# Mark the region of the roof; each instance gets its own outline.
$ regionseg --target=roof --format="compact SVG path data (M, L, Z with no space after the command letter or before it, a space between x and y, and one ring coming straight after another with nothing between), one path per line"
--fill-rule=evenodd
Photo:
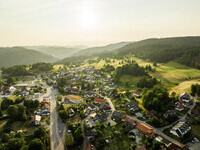
M94 145L90 144L89 144L86 149L87 150L96 150L96 147Z
M136 149L138 150L146 150L146 148L142 146L141 146Z
M154 136L155 135L155 131L154 133L153 129L146 125L142 123L138 123L137 125L137 129L142 132L151 136Z
M125 121L131 124L136 123L136 121L135 120L130 118L131 117L127 117L126 116Z
M181 96L178 96L182 99L186 99L189 100L190 99L190 95L185 92L179 95Z
M96 98L93 100L98 103L104 103L106 101L104 99Z

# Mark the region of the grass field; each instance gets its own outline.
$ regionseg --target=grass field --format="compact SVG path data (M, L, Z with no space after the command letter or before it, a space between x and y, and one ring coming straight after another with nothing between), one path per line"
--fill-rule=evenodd
M124 82L129 82L133 84L137 83L143 76L136 76L126 75L122 75L120 78L121 81Z
M67 95L66 98L68 98L70 100L77 102L79 102L83 100L80 96L72 95Z
M187 92L191 84L196 83L197 79L199 79L200 77L200 70L195 69L175 62L170 62L165 64L157 63L158 67L156 67L156 72L154 73L150 73L151 76L155 77L161 81L168 89L171 89L176 88L173 90L177 90L177 93L180 92L184 91L182 90L187 90ZM140 59L136 57L131 57L131 59L135 60L140 66L144 66L149 65L149 64L153 66L153 63L145 60ZM179 84L182 83L183 81L183 84Z
M191 81L186 81L182 82L177 86L173 87L170 91L170 93L174 91L175 92L178 94L180 94L184 92L190 93L191 89L191 85L194 84L198 83L199 84L200 84L200 80L189 80Z

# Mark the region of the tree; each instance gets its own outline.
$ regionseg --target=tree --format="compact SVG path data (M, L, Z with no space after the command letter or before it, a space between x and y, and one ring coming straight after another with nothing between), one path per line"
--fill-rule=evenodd
M25 141L23 139L19 138L12 138L14 139L10 139L8 142L7 147L8 150L20 150L21 148L25 143Z
M59 93L56 98L56 100L62 102L62 97Z
M40 126L34 130L34 137L37 138L43 139L44 138L47 136L47 132L45 128L46 127Z
M45 150L45 146L40 139L36 138L37 139L33 139L30 143L28 149L29 150Z
M153 64L154 67L157 67L157 63L155 61Z
M154 109L154 110L162 112L165 111L165 110L170 102L169 95L166 89L161 87L157 87L157 86L155 87L147 92L148 93L144 94L142 98L143 102L143 106L148 110L150 110Z
M7 85L10 86L15 84L15 81L13 77L9 77L7 80Z
M67 147L70 147L74 145L74 138L72 134L71 133L67 133L66 135L66 139L65 139Z
M28 120L27 119L26 112L26 107L24 106L19 106L18 111L18 116L19 120L24 121Z
M157 150L161 149L162 143L156 141L154 142L153 143L151 150Z
M13 100L7 98L3 99L3 101L1 103L1 109L3 110L7 109L9 105L13 105L14 104Z
M68 116L66 110L60 110L58 113L62 120L63 119L64 120L68 118Z
M18 107L15 105L10 105L7 110L8 115L9 115L12 120L17 120L18 118Z

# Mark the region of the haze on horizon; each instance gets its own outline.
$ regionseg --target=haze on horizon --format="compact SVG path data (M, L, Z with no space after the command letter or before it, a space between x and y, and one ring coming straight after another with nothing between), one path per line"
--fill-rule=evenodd
M196 36L200 35L200 0L119 0L0 0L0 46L32 45L61 45L65 46L70 45L100 45L124 41L135 41L150 38L155 38L179 36Z

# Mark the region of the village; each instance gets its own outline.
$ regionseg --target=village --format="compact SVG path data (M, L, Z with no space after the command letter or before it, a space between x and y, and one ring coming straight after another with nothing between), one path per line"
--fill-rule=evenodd
M114 83L113 75L97 70L93 66L87 67L66 69L61 67L56 71L43 73L19 83L11 86L1 87L0 92L2 100L1 109L10 96L14 95L20 98L11 103L5 105L8 106L14 104L18 107L22 106L26 106L27 121L28 123L26 130L14 130L10 127L4 128L7 132L14 133L23 132L27 135L29 129L33 130L39 126L44 126L50 133L50 145L53 146L59 141L63 141L56 145L61 148L92 150L105 148L110 149L122 148L131 146L132 149L143 150L147 149L151 144L156 149L171 149L169 150L187 149L192 144L198 145L200 139L192 136L188 137L191 133L193 118L200 118L199 103L197 107L197 99L185 92L178 96L178 101L173 102L173 107L162 114L152 109L151 111L144 111L137 99L141 99L143 92L138 90L117 92L117 87ZM156 118L163 118L163 125L159 127L155 126ZM6 114L3 113L3 118L7 118Z

